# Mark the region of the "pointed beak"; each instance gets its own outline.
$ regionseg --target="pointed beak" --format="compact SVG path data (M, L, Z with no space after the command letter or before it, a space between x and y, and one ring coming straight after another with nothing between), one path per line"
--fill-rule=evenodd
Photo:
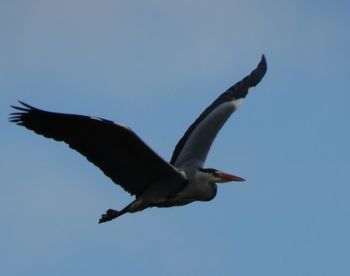
M245 181L245 179L241 178L241 177L229 174L223 172L219 172L218 174L217 172L217 175L222 181L223 182L240 181Z

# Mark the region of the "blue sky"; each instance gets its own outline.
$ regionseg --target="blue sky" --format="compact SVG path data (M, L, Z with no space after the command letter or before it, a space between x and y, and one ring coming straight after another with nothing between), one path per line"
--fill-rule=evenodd
M1 60L0 67L0 81L2 145L0 206L1 228L0 275L171 275L350 275L350 221L349 180L350 162L349 93L347 83L350 76L349 1L343 1L158 1L72 1L0 1ZM122 208L131 198L82 157L63 144L49 140L7 122L10 106L18 99L48 110L92 115L107 118L128 125L164 158L169 159L176 143L188 126L216 96L255 68L262 53L266 53L269 69L264 79L250 94L242 106L227 123L212 147L206 165L242 176L247 182L219 186L218 195L213 201L168 209L150 209L140 213L124 216L110 223L98 225L96 220L107 208Z

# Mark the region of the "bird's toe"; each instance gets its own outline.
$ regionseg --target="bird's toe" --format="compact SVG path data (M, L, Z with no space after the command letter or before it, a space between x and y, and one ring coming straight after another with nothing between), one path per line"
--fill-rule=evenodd
M102 214L100 219L99 222L100 223L106 222L111 220L119 216L120 212L112 209L109 209L105 212L107 213Z

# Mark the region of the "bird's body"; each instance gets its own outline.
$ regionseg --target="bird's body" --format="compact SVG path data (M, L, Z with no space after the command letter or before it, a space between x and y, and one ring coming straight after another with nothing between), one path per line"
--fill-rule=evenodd
M100 218L100 223L111 220L125 213L137 212L149 207L167 207L185 205L195 201L208 201L214 198L217 192L216 183L235 181L243 181L242 178L213 169L204 169L203 166L211 145L219 131L229 117L239 106L247 94L249 88L257 85L266 73L266 62L263 56L257 68L246 77L223 93L208 107L203 112L188 129L175 147L170 163L166 162L150 148L129 128L104 119L79 115L50 112L38 109L20 101L23 106L12 106L19 111L11 114L10 120L48 138L66 142L71 148L78 151L99 168L116 183L135 196L135 200L120 211L110 209Z

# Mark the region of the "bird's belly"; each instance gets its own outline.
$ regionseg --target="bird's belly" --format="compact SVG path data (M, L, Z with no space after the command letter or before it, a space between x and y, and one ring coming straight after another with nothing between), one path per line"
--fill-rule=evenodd
M191 183L186 186L179 192L175 194L166 197L161 200L154 200L151 205L157 207L167 207L187 205L188 204L195 201L208 201L214 198L216 194L216 188L215 184L211 185L209 184L205 185L197 183Z
M214 198L216 194L216 189L214 190L215 189L209 187L206 189L202 187L199 188L195 187L186 187L186 188L177 194L161 202L158 202L152 206L162 207L166 207L179 206L186 205L195 201L208 201Z
M214 188L210 186L189 185L182 191L176 197L180 200L190 199L193 201L207 201L212 199L216 194L216 189L212 189Z

